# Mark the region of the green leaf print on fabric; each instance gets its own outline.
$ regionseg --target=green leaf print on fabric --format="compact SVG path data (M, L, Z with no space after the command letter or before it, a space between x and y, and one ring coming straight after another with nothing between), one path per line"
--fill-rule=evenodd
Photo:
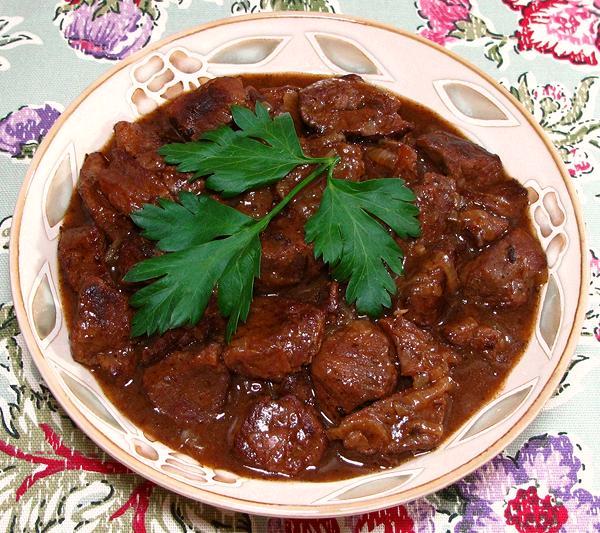
M597 77L588 77L581 79L571 94L561 83L549 83L539 86L531 72L519 75L516 85L509 88L511 94L517 98L537 120L548 135L561 156L572 177L579 177L591 173L594 169L591 151L597 152L600 147L600 120L594 117L590 105L600 85Z
M42 40L36 35L27 31L23 31L11 32L15 27L23 22L24 18L19 16L15 17L0 16L0 51L7 50L26 44L42 44ZM0 71L5 71L9 69L11 65L7 58L0 55Z
M234 0L231 5L231 13L236 14L253 13L279 11L297 11L331 13L340 13L340 8L338 0Z
M30 357L23 358L22 340L19 335L19 330L13 307L7 304L0 304L0 414L3 432L14 438L19 438L22 433L27 434L30 430L31 424L37 425L38 421L49 421L57 410L57 404L50 392L42 383L39 375Z

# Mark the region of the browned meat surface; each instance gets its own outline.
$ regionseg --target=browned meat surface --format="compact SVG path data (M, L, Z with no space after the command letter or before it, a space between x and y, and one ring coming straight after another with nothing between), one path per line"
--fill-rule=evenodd
M419 217L422 229L422 235L419 241L427 245L436 242L446 235L453 222L457 219L458 215L457 209L459 204L460 198L456 188L456 183L452 178L436 173L426 173L420 183L412 188L417 198L417 204L420 210Z
M261 237L262 252L260 276L256 284L257 288L262 292L268 292L299 283L303 279L313 277L321 267L315 262L312 246L305 243L304 236L303 222L296 217L292 218L281 218L273 221Z
M316 403L315 393L309 371L304 367L300 372L286 376L280 385L278 395L282 396L291 394L300 400L314 407Z
M399 113L402 104L400 100L389 94L384 93L378 90L373 86L366 83L358 76L351 75L346 77L321 80L303 89L300 93L300 109L303 120L320 133L337 132L367 136L376 136L405 133L412 128L412 124L402 119Z
M155 255L156 251L153 243L138 235L134 234L128 236L114 248L113 256L107 259L113 270L115 277L118 282L122 282L122 279L129 270L138 263Z
M294 475L309 468L318 466L327 445L325 432L316 412L295 397L289 395L276 400L265 398L257 401L251 408L234 437L234 449L244 463L252 467L271 472L289 475Z
M129 232L133 227L132 221L126 217L115 209L99 189L98 182L98 178L106 172L107 164L107 159L100 153L93 153L86 156L80 174L77 188L80 196L89 214L97 226L113 240L117 239Z
M436 163L443 165L448 173L460 182L466 189L476 185L490 185L503 179L503 171L501 162L498 156L467 140L446 132L438 131L420 136L417 140L417 147L421 149Z
M477 352L495 352L503 351L511 340L507 335L502 333L498 328L479 323L476 319L470 316L466 316L447 323L442 329L442 333L449 343L456 347L463 348L469 348Z
M102 377L111 381L123 384L132 379L135 373L139 359L138 353L135 347L132 343L126 343L120 348L112 349L95 354L94 359L94 368L99 371Z
M140 166L137 161L125 152L114 150L112 159L104 171L100 173L97 182L101 191L111 204L124 215L129 215L135 210L141 209L145 203L155 203L160 198L169 198L169 191L160 178L160 174L146 169Z
M155 161L155 165L165 166L163 160L156 154L156 150L163 144L159 131L152 125L136 123L132 123L125 121L121 121L114 125L114 137L115 147L120 150L124 151L133 157L143 157L148 153L156 155Z
M350 412L367 402L385 397L394 391L397 380L395 360L390 343L385 334L372 322L363 319L351 322L346 326L332 333L326 337L319 352L315 357L311 366L311 373L320 407L332 421Z
M420 325L427 326L433 326L438 322L445 309L447 295L451 295L455 293L458 287L458 277L455 267L454 254L443 250L437 250L430 254L430 258L420 263L418 270L405 281L401 282L401 294L403 298L403 307L408 311L406 317Z
M166 358L145 370L143 378L143 387L151 402L159 412L167 414L175 421L181 423L205 421L219 414L225 403L230 381L229 372L220 359L222 348L221 344L213 343L207 345L173 353Z
M82 283L87 276L105 277L108 272L105 262L106 244L104 235L100 232L96 226L81 226L61 231L58 249L58 256L62 274L73 290L78 291Z
M281 380L287 375L299 371L302 365L309 364L320 348L323 336L325 313L312 305L280 297L256 297L253 302L247 322L239 327L231 342L225 349L223 357L226 365L232 370L246 376L266 379Z
M253 99L261 101L268 105L271 115L279 115L283 113L289 113L295 123L297 131L300 132L302 127L302 120L300 115L298 103L299 99L299 90L297 87L285 85L287 86L264 88L260 89L255 96L249 95L251 100Z
M231 121L230 107L235 104L242 105L246 102L246 92L240 78L220 77L203 84L197 91L186 93L169 104L167 111L177 127L185 137L197 139L205 132L216 128Z
M443 424L447 403L447 392L450 386L449 378L444 378L423 389L415 390L411 389L394 394L344 418L338 427L329 430L327 434L331 440L341 440L345 448L367 455L379 454L385 456L396 455L410 451L426 451L432 449L442 441L444 428Z
M459 362L459 355L449 347L441 344L428 332L418 327L401 315L397 315L380 320L379 324L389 336L395 346L397 356L400 362L400 371L402 375L412 377L414 388L421 388L433 382L448 377L450 366Z
M368 163L367 168L367 173L369 178L394 177L399 177L410 183L415 182L418 178L419 171L418 166L418 160L419 156L416 150L408 144L402 142L390 140L382 140L375 146L371 147L366 150L366 155Z
M268 187L244 193L236 206L236 208L249 216L256 218L260 218L268 214L274 206L274 195L272 190Z
M81 284L78 296L78 305L70 333L73 357L76 361L93 366L97 364L96 357L98 353L120 348L129 341L131 312L128 303L127 296L102 279L94 276L89 276Z
M529 300L536 289L547 280L546 258L539 242L523 229L519 228L514 230L502 239L492 245L472 260L462 269L461 276L465 295L478 304L496 307L519 307Z
M485 192L477 191L469 191L465 192L465 198L469 204L479 207L498 216L507 218L516 221L523 217L528 205L527 190L514 179L508 179L487 188Z
M504 218L497 216L482 209L473 208L462 211L459 215L458 220L460 225L466 233L479 248L496 240L508 230L509 226L509 222Z

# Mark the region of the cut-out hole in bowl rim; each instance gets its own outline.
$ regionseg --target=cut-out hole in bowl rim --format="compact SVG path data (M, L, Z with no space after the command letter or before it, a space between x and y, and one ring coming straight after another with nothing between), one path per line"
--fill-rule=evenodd
M526 383L522 384L503 394L486 405L470 418L465 427L457 435L447 448L451 448L468 442L504 422L517 412L525 403L526 403L540 377L536 377Z
M536 333L538 340L548 358L551 360L562 322L563 318L563 311L562 307L563 297L561 284L555 273L550 273L548 281L541 295L541 302L539 314L539 318L537 322Z
M102 401L90 387L83 383L69 372L61 368L56 365L58 370L57 371L65 385L80 408L83 409L108 426L119 433L126 434L127 431L106 407Z
M473 125L487 127L510 127L519 126L519 122L510 112L490 91L478 84L461 80L441 79L433 82L436 92L446 107L461 121Z
M309 32L305 35L323 62L329 66L332 70L340 73L349 74L367 75L372 77L389 79L389 75L372 55L363 46L356 42L347 38L334 34L318 32Z
M170 51L169 58L170 64L179 71L188 74L192 74L201 71L204 66L204 62L200 57L191 54L186 50L179 48L177 48Z
M260 36L262 37L241 38L227 43L217 48L209 55L207 60L210 64L223 65L244 65L256 67L260 66L268 62L278 55L289 42L291 39L287 36Z
M37 341L41 348L45 349L56 337L62 326L62 313L57 291L52 275L49 263L45 262L42 266L32 285L28 304L29 310L29 315L33 331Z
M159 454L157 450L152 446L148 443L141 440L137 438L132 438L131 442L134 452L141 457L150 461L157 461L159 458Z
M140 83L146 83L151 77L155 75L163 69L165 65L163 59L156 54L152 54L137 67L134 69L133 74L134 80Z
M77 167L75 147L73 143L69 143L62 153L57 159L44 185L42 200L42 216L47 236L49 240L53 240L58 237L60 229L60 223L63 219L68 208L74 187L76 183L78 174Z
M394 471L362 477L329 494L314 501L313 504L320 504L334 502L348 502L356 500L367 500L370 498L392 494L399 490L421 473L423 468L410 470Z

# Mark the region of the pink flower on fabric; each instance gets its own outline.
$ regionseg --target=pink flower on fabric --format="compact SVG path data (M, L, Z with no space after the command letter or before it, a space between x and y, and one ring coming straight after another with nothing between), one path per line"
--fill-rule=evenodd
M552 436L546 435L529 439L514 458L499 456L455 485L466 500L465 513L455 527L455 533L482 531L489 533L504 533L509 525L520 533L554 533L570 531L598 531L600 527L600 498L580 487L579 472L583 467L568 436L564 435Z
M443 45L456 39L450 35L452 31L456 29L456 22L469 19L471 7L470 0L418 0L417 3L418 12L421 17L427 20L427 26L419 30L420 34L432 41Z
M573 146L569 151L569 158L566 164L568 170L571 177L579 177L584 174L589 174L594 169L590 162L587 153L580 149Z
M515 33L518 41L517 47L521 50L535 50L539 52L553 55L556 59L565 59L574 64L598 65L600 61L600 2L589 0L534 0L527 3L510 0L504 0L512 9L521 8L522 18L519 23L520 29Z
M509 6L511 9L520 11L521 10L526 6L532 2L532 0L502 0L505 4Z

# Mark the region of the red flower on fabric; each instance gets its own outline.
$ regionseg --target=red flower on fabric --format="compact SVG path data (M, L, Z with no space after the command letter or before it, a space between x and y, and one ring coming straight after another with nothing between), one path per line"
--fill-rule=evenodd
M527 2L520 0L503 0L511 9L521 10L522 18L519 23L520 28L515 34L518 41L517 45L520 50L535 50L539 52L553 55L556 59L565 59L574 64L598 65L600 61L600 2L591 0L534 0Z
M504 513L506 524L514 526L519 533L558 533L569 518L567 508L563 505L555 503L550 495L547 495L542 499L538 496L536 487L531 486L526 489L520 488L517 492L515 498L509 501Z
M414 524L413 520L404 506L401 505L396 507L377 512L368 513L359 517L355 525L354 531L362 533L376 531L381 531L385 533L415 533ZM382 525L384 529L380 529Z

